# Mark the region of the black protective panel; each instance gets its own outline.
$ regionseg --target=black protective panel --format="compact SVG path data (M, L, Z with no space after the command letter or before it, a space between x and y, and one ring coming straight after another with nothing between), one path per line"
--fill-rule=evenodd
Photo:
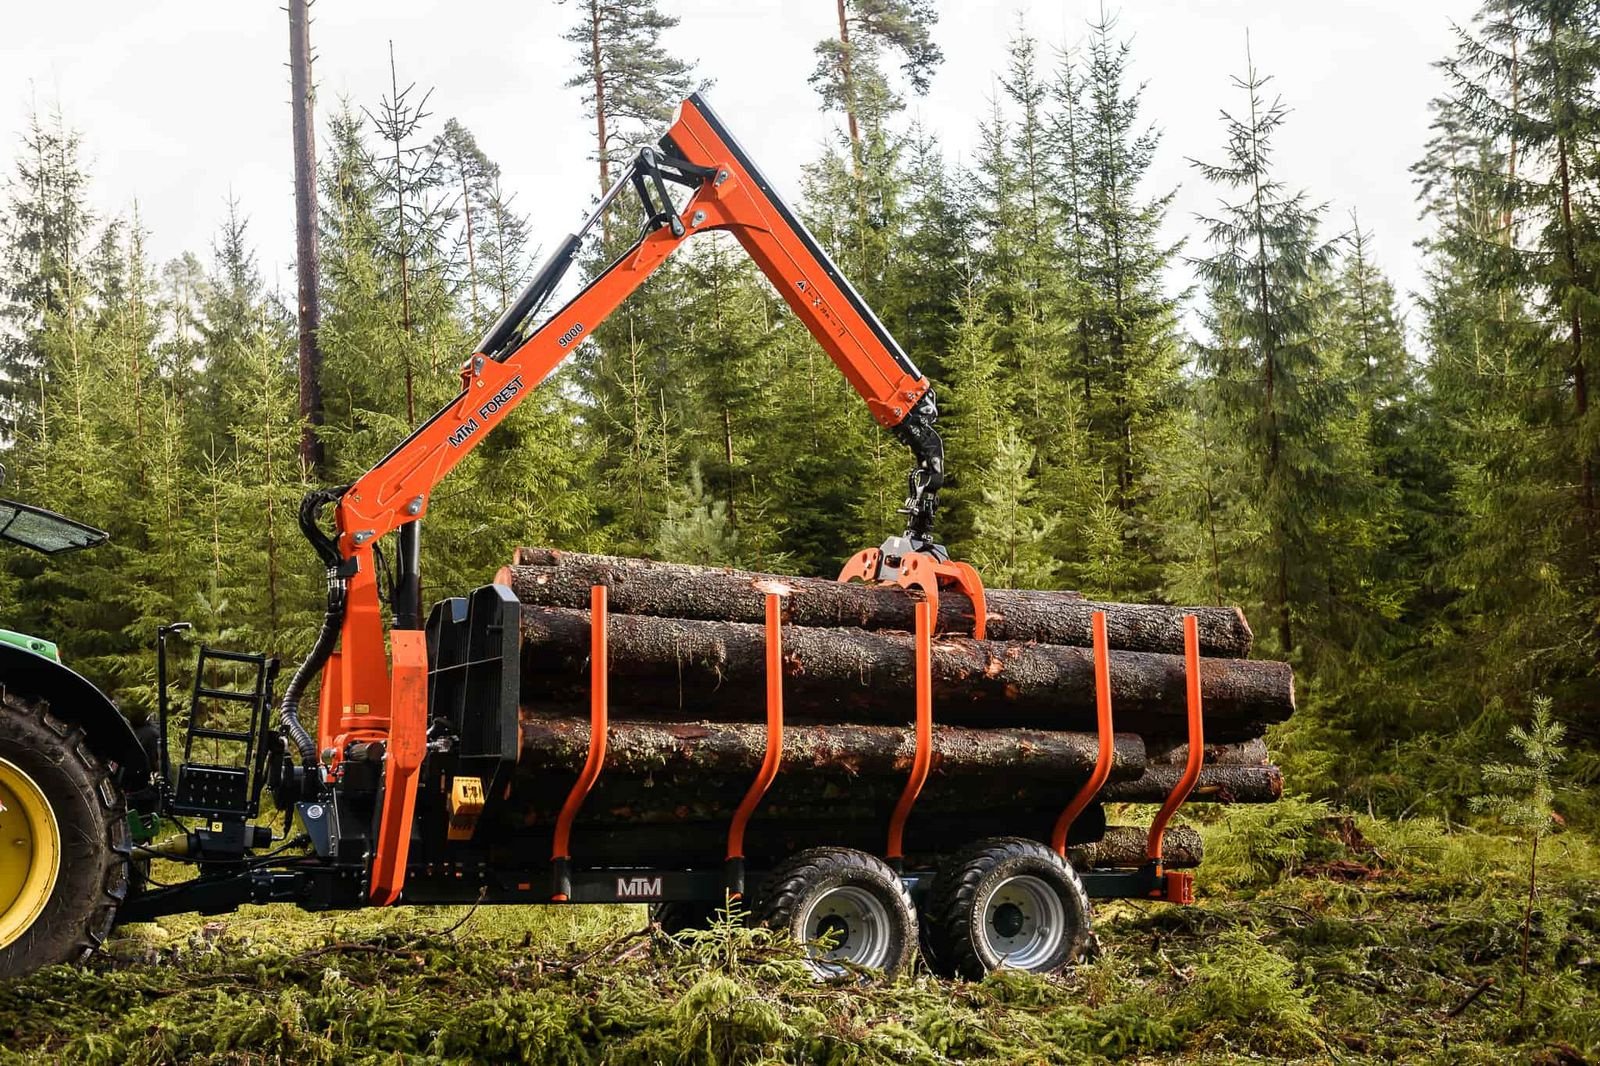
M50 511L10 500L0 499L0 539L52 555L94 546L108 540L108 533Z

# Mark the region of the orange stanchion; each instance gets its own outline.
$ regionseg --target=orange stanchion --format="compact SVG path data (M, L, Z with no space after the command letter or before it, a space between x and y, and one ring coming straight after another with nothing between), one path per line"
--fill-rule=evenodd
M729 830L726 857L729 863L742 862L744 855L744 836L747 824L778 772L783 752L783 694L781 612L781 595L770 592L765 599L766 675L767 689L766 748L762 766L735 813ZM732 888L742 894L742 884ZM738 878L742 882L742 869Z
M1203 716L1197 618L1190 614L1184 618L1185 665L1187 697L1188 754L1184 772L1165 801L1150 828L1147 843L1147 859L1156 866L1158 876L1161 872L1163 835L1171 817L1187 798L1199 777L1204 755Z
M925 600L915 606L916 701L915 716L916 747L910 776L890 820L886 856L892 863L903 859L903 832L907 819L931 768L932 746L931 636L934 622L933 605Z
M567 899L570 892L570 833L573 822L604 764L608 727L608 610L607 587L596 584L591 591L591 715L589 747L584 767L569 793L558 816L552 850L552 861L556 876L556 889L552 897L558 901Z
M1098 750L1096 762L1090 777L1063 811L1053 827L1051 846L1060 855L1065 856L1069 830L1074 821L1091 803L1108 778L1114 755L1114 740L1108 643L1105 612L1093 612L1092 617L1092 639L1097 715Z

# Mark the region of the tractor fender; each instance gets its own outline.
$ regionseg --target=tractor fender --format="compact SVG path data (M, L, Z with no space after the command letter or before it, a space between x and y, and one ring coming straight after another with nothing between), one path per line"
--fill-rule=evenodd
M110 699L86 678L56 661L14 645L0 643L0 686L31 698L48 701L51 715L84 729L88 748L99 758L116 764L119 778L125 789L138 789L148 784L151 770L149 759L132 726Z

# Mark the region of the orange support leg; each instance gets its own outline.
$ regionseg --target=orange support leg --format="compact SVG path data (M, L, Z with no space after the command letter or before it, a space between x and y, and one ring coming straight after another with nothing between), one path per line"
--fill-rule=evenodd
M591 732L585 764L563 805L556 823L552 853L552 862L556 875L556 889L552 898L558 901L565 901L570 893L570 832L576 816L603 767L606 750L608 726L608 610L607 587L596 584L591 591Z
M915 607L916 696L915 721L916 746L911 773L891 818L886 857L892 864L903 860L903 833L905 824L930 771L932 754L931 638L934 621L933 605L925 599Z
M398 899L404 886L420 768L426 748L427 708L427 676L426 633L420 630L393 630L390 635L393 662L383 800L371 874L370 896L376 905L389 905Z
M769 788L780 767L783 749L783 691L781 613L781 595L770 592L765 598L765 661L767 689L766 747L762 766L735 813L729 830L726 856L729 873L729 893L735 897L743 894L744 835L750 818Z
M1204 755L1203 715L1197 619L1190 614L1184 618L1185 666L1187 699L1188 737L1188 754L1184 772L1165 801L1150 828L1147 843L1147 858L1155 866L1158 876L1162 873L1162 849L1164 832L1173 814L1186 800L1199 777Z
M1095 611L1092 615L1092 637L1097 714L1098 749L1096 763L1090 777L1059 817L1053 828L1051 846L1059 855L1065 856L1068 836L1071 825L1093 800L1108 778L1114 755L1114 740L1106 615Z

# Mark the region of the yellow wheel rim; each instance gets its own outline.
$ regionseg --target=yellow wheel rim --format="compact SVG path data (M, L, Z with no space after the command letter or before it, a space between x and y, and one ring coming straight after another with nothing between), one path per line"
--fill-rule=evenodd
M31 927L43 911L51 896L59 873L61 850L59 827L47 798L31 777L10 761L0 758L0 949L7 947Z

